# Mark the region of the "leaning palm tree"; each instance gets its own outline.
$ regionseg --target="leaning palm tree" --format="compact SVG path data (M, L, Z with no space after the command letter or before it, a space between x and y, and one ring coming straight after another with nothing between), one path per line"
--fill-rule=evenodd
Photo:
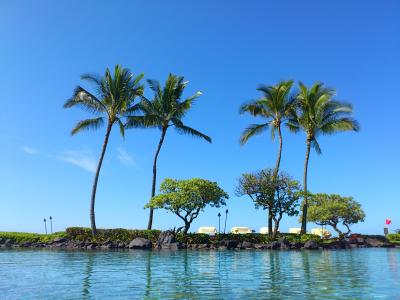
M319 82L315 83L309 90L301 81L299 84L299 92L296 98L296 105L288 124L289 129L294 132L301 130L306 133L306 155L304 165L303 185L304 191L304 200L303 205L301 233L306 233L308 200L307 179L308 166L311 146L313 147L317 154L321 154L321 150L317 139L320 134L329 135L339 132L348 131L359 131L359 125L357 121L351 117L353 109L351 105L334 100L335 90L324 86L324 84Z
M195 101L202 93L198 92L184 100L180 100L188 81L184 81L184 77L169 74L166 82L164 88L161 88L160 83L154 80L148 80L148 84L154 92L153 100L149 100L143 97L139 107L144 115L129 116L126 124L126 128L132 128L139 127L143 128L156 127L161 130L161 136L155 153L153 165L153 173L151 193L151 198L155 196L157 172L157 160L167 132L168 128L172 126L180 133L190 135L201 138L211 143L211 138L204 134L192 128L185 125L182 120ZM151 207L148 224L148 229L152 229L153 217L153 210Z
M81 79L90 82L95 85L96 97L88 91L80 86L75 89L72 97L64 103L64 108L68 108L77 106L82 108L96 116L95 118L86 119L78 122L72 130L70 135L74 135L80 131L92 129L95 130L99 128L105 123L107 123L107 128L100 156L96 170L93 184L90 205L90 218L92 234L96 235L95 210L95 201L98 179L111 131L114 124L118 125L122 136L124 137L124 129L123 118L133 114L138 107L134 102L135 98L143 95L144 87L139 82L143 78L143 74L136 76L127 69L116 64L113 75L107 67L104 77L88 74L81 75Z
M243 145L247 143L250 138L263 132L270 127L271 137L274 141L276 131L278 133L279 141L279 148L274 170L273 173L273 177L276 178L279 171L283 144L281 125L287 122L290 113L294 102L290 94L290 91L293 84L292 80L288 81L282 81L274 86L262 86L257 89L263 93L261 99L245 104L240 107L240 113L249 113L253 116L262 118L266 121L260 124L253 124L246 128L240 138L240 144ZM268 230L270 237L272 234L272 212L270 207L268 215Z

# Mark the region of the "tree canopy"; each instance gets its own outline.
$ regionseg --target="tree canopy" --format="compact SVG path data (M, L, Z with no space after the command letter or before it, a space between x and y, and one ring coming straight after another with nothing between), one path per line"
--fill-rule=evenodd
M257 172L244 174L240 177L237 192L238 195L246 195L250 197L254 203L256 208L269 209L275 224L273 236L276 236L283 215L294 216L298 215L299 200L301 196L300 191L301 187L299 183L286 173L281 172L275 177L273 169L267 169Z
M346 236L351 233L350 226L359 222L363 222L365 218L365 214L361 207L361 204L357 202L351 197L345 197L335 194L313 194L309 199L308 217L309 221L314 222L319 225L330 225L339 235L340 238ZM343 232L338 226L340 224L345 227L347 231Z
M196 178L186 180L166 179L160 184L160 194L152 198L146 206L155 209L159 209L161 208L172 212L184 221L184 225L177 230L179 231L183 229L183 233L187 233L192 222L207 205L214 207L219 207L222 205L227 205L225 201L229 198L228 194L221 189L216 182L212 182L204 179Z

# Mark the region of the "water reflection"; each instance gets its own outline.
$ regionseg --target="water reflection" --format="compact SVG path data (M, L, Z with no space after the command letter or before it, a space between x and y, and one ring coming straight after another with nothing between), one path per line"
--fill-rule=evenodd
M94 252L88 252L87 256L87 260L84 272L84 276L82 282L83 283L82 296L84 300L90 299L90 288L91 284L90 283L91 277L93 270L93 266L94 256L97 254Z
M332 299L363 298L367 297L400 298L399 273L400 249L359 249L348 251L191 251L136 251L104 252L22 251L10 250L0 251L0 295L6 299L25 299L29 298L52 299L179 299L242 299L267 298L278 299L285 298L306 299L327 298Z

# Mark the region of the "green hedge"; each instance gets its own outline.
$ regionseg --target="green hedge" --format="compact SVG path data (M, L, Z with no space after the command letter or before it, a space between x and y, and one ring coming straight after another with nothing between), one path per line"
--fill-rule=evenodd
M67 237L66 233L64 232L59 232L51 234L39 234L35 233L13 232L0 232L0 239L6 240L10 240L15 243L37 242L41 242L44 243L52 240L56 238Z
M390 233L392 234L388 234L387 237L390 242L395 243L400 243L400 233Z
M66 228L66 233L68 238L72 240L83 241L88 241L103 242L109 240L126 243L131 241L135 238L140 237L148 239L153 242L156 242L161 231L157 230L141 230L115 229L97 229L97 233L95 237L92 236L91 228L74 227Z
M60 237L64 237L71 240L80 241L103 242L107 240L111 240L115 242L123 242L127 243L138 237L142 237L148 239L154 243L156 242L161 231L157 230L139 230L117 229L98 229L96 237L92 237L91 228L75 227L66 228L66 232L59 232L47 235L43 234L12 232L0 232L0 239L6 240L9 239L16 243L33 242L47 242ZM185 236L182 232L176 236L179 242L191 244L203 244L218 243L223 240L237 240L241 242L245 241L253 243L267 243L271 241L267 235L257 233L247 234L219 234L212 236L205 234L190 233ZM309 234L302 235L281 233L277 238L284 236L291 242L300 242L304 243L310 240L321 242L321 237ZM391 234L387 237L392 241L400 242L400 234Z
M304 243L311 240L321 243L322 241L321 237L317 235L311 234L301 234L303 235L297 234L285 233L281 233L280 236L282 236L286 237L287 240L291 242L299 242Z
M203 244L216 243L223 240L237 240L241 242L245 242L243 241L254 243L264 244L272 241L268 236L268 235L256 233L246 234L218 234L214 236L210 236L206 234L189 233L186 237L182 234L178 234L178 241L185 243L186 242L189 244ZM290 242L299 242L304 243L310 240L313 240L320 243L322 241L320 237L316 235L308 234L301 235L297 234L287 234L283 233L278 235L277 240L281 237L285 237Z

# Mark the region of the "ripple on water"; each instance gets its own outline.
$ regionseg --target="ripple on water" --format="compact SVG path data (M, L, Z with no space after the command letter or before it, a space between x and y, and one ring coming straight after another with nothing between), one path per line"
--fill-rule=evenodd
M306 299L327 298L331 299L358 298L400 298L400 249L359 249L342 251L119 251L112 252L90 251L15 250L0 250L0 299L135 299L262 299L281 298Z

